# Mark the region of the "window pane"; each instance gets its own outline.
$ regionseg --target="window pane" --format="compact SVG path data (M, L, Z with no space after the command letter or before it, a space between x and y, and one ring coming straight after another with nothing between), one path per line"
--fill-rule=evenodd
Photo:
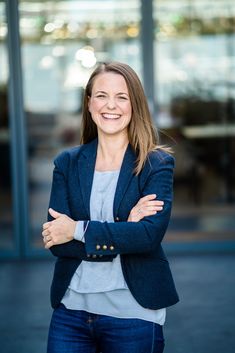
M173 235L171 240L225 240L234 239L235 235L234 207L235 193L235 50L235 4L233 0L215 0L212 5L210 0L181 1L157 0L154 3L156 74L156 102L158 109L158 125L173 137L176 160L175 181L175 206L172 226L173 230L178 231L177 236Z
M41 234L41 224L45 221L52 173L52 159L60 150L79 143L79 131L81 120L81 104L83 89L91 72L97 63L108 60L116 60L129 63L141 76L140 53L139 43L140 5L139 0L87 1L19 1L23 70L25 111L27 120L30 192L30 208L32 244L35 247L42 247Z
M13 226L12 203L12 191L10 165L10 144L9 123L8 100L7 88L8 74L8 62L6 42L7 30L7 26L5 10L5 2L0 1L0 73L0 162L1 166L0 171L0 252L14 248L13 247Z

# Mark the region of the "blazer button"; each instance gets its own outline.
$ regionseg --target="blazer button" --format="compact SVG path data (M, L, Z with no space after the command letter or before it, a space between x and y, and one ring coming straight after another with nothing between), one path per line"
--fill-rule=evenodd
M92 256L89 254L87 254L88 259L90 257Z
M100 250L101 247L98 243L96 246L96 250Z
M111 251L114 250L114 246L111 245L110 248Z
M103 250L107 250L107 245L103 245L102 249L103 247Z
M115 219L116 222L119 222L121 220L119 219L121 218L117 217Z
M98 255L94 254L93 253L92 258L96 258L97 256Z

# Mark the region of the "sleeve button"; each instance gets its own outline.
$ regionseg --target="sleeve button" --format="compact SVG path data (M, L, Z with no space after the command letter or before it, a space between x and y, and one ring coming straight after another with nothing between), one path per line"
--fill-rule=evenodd
M103 245L102 249L103 247L103 250L107 250L107 245Z
M96 246L96 250L100 250L101 247L98 243Z
M93 253L92 258L96 258L97 256L98 255L94 254Z
M114 250L114 246L111 245L110 248L111 251Z
M121 220L119 219L121 218L117 217L115 218L116 222L119 222Z

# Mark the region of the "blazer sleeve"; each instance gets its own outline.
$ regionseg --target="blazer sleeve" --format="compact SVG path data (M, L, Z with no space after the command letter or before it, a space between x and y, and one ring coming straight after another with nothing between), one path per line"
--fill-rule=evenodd
M154 193L156 194L158 199L164 201L163 210L155 215L143 218L140 222L116 222L110 223L106 222L90 221L85 234L85 246L88 253L99 255L100 254L105 254L109 255L114 254L120 254L143 253L154 251L160 244L165 234L170 218L173 193L173 178L174 158L166 153L163 158L156 156L150 161L151 165L151 170L142 188L142 196Z
M66 172L69 167L68 153L67 155L65 151L54 160L54 166L52 183L50 199L49 203L49 207L72 218L68 200L67 177ZM110 261L113 259L109 256L105 256L99 257L87 255L87 253L83 242L74 239L69 242L62 244L51 246L50 250L53 255L57 257L63 257L76 258L82 260L93 262L99 262ZM48 221L54 220L48 212Z

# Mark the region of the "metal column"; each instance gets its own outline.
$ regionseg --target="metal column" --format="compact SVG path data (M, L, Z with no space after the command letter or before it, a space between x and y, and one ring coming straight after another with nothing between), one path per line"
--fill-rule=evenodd
M8 26L8 35L7 39L9 63L9 104L11 147L12 171L12 180L13 184L12 193L13 191L15 236L18 252L18 256L23 257L26 255L28 246L27 244L28 236L28 211L27 182L28 178L27 171L26 136L25 129L25 120L23 104L23 89L22 76L21 53L20 44L19 23L18 0L6 0L6 11Z
M143 75L143 79L145 91L149 104L150 110L154 118L154 33L153 10L153 0L141 0L141 35L142 55Z

